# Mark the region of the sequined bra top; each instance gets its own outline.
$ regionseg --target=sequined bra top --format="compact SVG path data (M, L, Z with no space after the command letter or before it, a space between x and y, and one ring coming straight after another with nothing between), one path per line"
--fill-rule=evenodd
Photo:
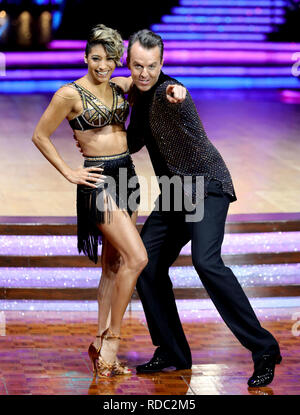
M129 111L129 106L128 102L125 98L122 89L113 82L109 82L113 93L113 101L112 108L109 108L104 104L93 94L82 86L74 82L73 82L68 85L76 88L80 95L82 101L83 109L83 113L68 122L73 130L82 130L80 131L103 127L107 125L115 124L123 125L128 117Z

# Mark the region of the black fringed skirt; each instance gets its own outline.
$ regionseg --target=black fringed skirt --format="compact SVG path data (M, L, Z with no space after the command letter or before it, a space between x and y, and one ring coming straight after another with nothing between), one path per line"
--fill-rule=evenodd
M104 182L97 184L97 188L89 187L85 185L77 185L77 244L79 253L82 252L86 255L96 264L98 260L98 245L102 243L102 234L97 225L103 223L110 223L113 219L113 212L117 206L118 209L125 211L131 216L133 212L137 210L140 202L140 186L135 172L135 168L128 150L127 152L110 156L91 157L85 156L84 167L102 167L104 170L100 173L105 176Z

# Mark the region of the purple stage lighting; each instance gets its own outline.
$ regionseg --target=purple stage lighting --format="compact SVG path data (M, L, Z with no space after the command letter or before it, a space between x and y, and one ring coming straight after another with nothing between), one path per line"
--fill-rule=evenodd
M235 6L242 7L246 6L251 7L284 7L287 5L287 1L279 0L223 0L180 0L179 2L180 6L211 6L209 7L216 6L228 6L230 7Z
M250 8L228 7L213 8L211 7L175 7L171 10L173 14L188 15L234 15L257 16L271 16L275 15L279 16L283 16L285 12L283 9L262 8L256 7Z
M247 50L252 49L257 50L261 50L300 51L300 43L274 42L241 42L229 41L225 42L203 41L179 41L165 40L165 49L223 49L225 50L230 49ZM85 46L86 42L81 40L54 40L48 44L48 49L80 49L83 53ZM124 41L125 45L127 45L128 41Z
M167 66L163 69L165 73L176 78L178 76L284 76L291 77L291 70L290 66L281 67L264 67L222 66L218 67L214 66L203 66L199 67L191 66ZM46 69L40 69L6 70L5 81L12 80L55 80L65 79L74 80L86 75L86 69L82 68L83 69L55 69L50 71ZM113 77L118 76L130 76L130 71L126 68L117 68L113 74Z
M283 51L258 51L236 50L227 51L207 50L169 50L165 51L164 60L165 64L186 64L190 65L197 64L217 63L224 64L236 63L240 64L247 63L272 64L274 63L287 64L292 64L293 60L293 52ZM82 52L74 51L67 51L63 52L57 51L49 52L5 52L7 68L17 65L23 65L28 67L36 65L46 66L60 64L80 64L84 65Z
M198 40L215 40L226 41L231 40L240 41L265 41L267 37L263 34L257 33L200 33L191 32L193 33L187 32L156 32L161 36L163 40L187 40L191 41Z
M221 32L250 33L254 32L257 33L268 33L273 30L272 26L258 25L249 24L239 25L224 24L222 25L190 24L155 24L150 27L155 32L163 32L161 31L170 32Z
M285 21L285 19L281 17L275 17L271 16L263 17L239 16L207 16L187 15L183 16L179 15L166 15L161 18L163 23L179 23L186 24L190 23L207 24L207 23L212 24L273 24L283 24Z

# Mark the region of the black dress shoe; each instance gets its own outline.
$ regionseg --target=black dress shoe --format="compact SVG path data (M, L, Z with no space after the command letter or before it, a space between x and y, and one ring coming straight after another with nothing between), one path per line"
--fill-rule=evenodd
M144 364L136 366L136 372L139 373L152 373L161 371L164 369L172 366L176 367L176 370L180 370L189 369L191 368L191 366L185 365L180 365L176 363L170 359L164 354L163 353L159 354L159 347L154 354L154 355L150 361Z
M282 359L281 355L280 354L276 355L263 355L261 359L256 362L254 366L254 371L253 375L249 378L248 383L249 387L260 387L265 386L272 382L274 377L275 365L280 363Z

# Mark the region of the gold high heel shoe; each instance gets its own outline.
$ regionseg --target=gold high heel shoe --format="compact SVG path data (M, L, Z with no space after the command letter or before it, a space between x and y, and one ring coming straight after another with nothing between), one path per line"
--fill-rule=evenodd
M93 367L93 374L96 375L97 373L97 368L96 363L97 365L97 359L98 359L100 355L100 351L102 346L103 339L108 330L107 328L102 334L103 335L97 335L96 338L101 338L101 341L99 349L98 347L97 349L93 343L91 343L88 350L88 354L92 363Z
M128 375L132 373L130 369L123 363L119 361L117 357L114 363L112 365L112 370L114 375ZM107 340L108 339L119 339L120 341L121 337L120 336L115 334L114 334L109 328L103 337L103 338ZM101 361L100 359L101 363L107 364L100 355Z
M114 363L113 370L114 374L117 375L128 375L132 374L132 371L123 363L119 361L117 361Z
M99 358L100 354L101 346L97 349L93 343L91 343L88 350L88 354L92 363L93 367L93 374L96 375L97 371L96 363L98 358ZM95 336L98 337L102 337L100 336Z
M114 364L108 364L100 355L97 360L96 365L96 369L98 377L110 377L111 373L112 374L114 366Z

